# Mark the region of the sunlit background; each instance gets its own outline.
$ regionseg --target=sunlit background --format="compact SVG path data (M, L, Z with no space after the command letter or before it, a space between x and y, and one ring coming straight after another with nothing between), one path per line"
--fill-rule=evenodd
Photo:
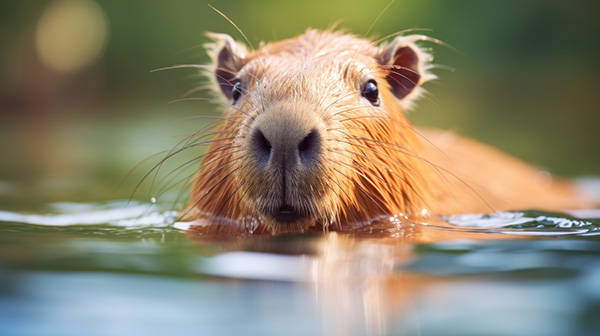
M194 171L195 162L179 175L168 175L200 152L188 150L136 187L153 165L183 138L205 124L192 116L218 113L218 106L199 101L168 104L205 82L199 70L181 69L155 72L151 70L179 64L203 64L209 62L202 48L206 31L225 32L242 41L236 29L202 0L169 1L131 0L15 0L0 3L0 335L380 335L600 335L600 262L600 219L573 219L540 212L498 213L490 217L464 216L462 224L454 219L451 227L405 223L382 231L370 226L357 234L255 235L221 242L200 230L188 229L175 222L178 192L187 190L183 178ZM415 123L448 129L480 139L563 177L600 176L600 59L600 6L597 1L533 0L529 1L433 0L395 1L368 31L390 0L342 1L210 0L210 4L230 17L247 35L252 44L295 36L309 27L325 28L335 23L353 33L383 36L413 27L454 47L429 44L436 57L438 81L425 84L429 93L409 116ZM505 216L515 216L518 224L506 225ZM158 198L158 206L148 206L151 198ZM128 203L121 200L131 197L142 200ZM170 186L173 193L161 193Z
M228 15L244 32L253 44L290 37L301 33L308 27L325 28L336 22L349 31L363 36L389 1L293 1L147 1L42 0L38 1L3 1L0 5L0 159L0 195L10 194L11 202L45 200L95 201L128 197L150 166L143 165L114 193L128 171L145 158L175 145L182 135L200 128L200 121L180 119L199 114L214 114L217 107L199 101L167 104L200 84L203 79L196 70L175 70L151 73L155 69L171 65L209 62L200 45L207 41L203 34L208 31L225 32L241 40L240 36L229 23L209 7L209 3ZM451 129L487 142L559 175L568 176L598 175L600 171L600 151L598 131L600 124L600 61L600 9L596 1L448 1L421 0L417 1L395 1L375 24L370 34L381 36L409 28L425 28L424 33L450 44L459 51L430 43L438 63L456 70L437 69L438 81L425 85L430 93L410 116L415 123ZM174 159L176 164L185 162L194 152ZM145 198L143 192L134 197Z

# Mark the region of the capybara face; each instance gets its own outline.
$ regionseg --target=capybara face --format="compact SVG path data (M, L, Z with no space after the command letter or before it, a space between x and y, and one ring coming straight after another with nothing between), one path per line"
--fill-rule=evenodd
M218 132L203 161L192 194L190 205L199 216L238 221L255 221L273 229L300 230L318 224L325 227L342 221L362 223L389 216L412 207L411 211L422 211L417 198L412 197L413 181L422 179L410 157L414 156L415 134L399 109L418 93L418 85L433 76L426 74L424 63L429 56L416 48L411 37L398 37L392 43L377 47L370 42L347 34L309 30L300 37L267 45L256 51L250 51L227 35L210 35L216 42L211 46L214 62L214 81L229 104Z

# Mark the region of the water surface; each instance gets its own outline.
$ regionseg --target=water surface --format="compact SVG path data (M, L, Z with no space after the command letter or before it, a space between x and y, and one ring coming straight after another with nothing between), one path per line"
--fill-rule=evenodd
M580 214L599 216L598 210L567 215L533 211L456 216L425 223L409 223L395 219L350 233L310 233L290 235L253 235L242 238L224 234L207 236L207 231L177 221L176 213L151 204L118 201L107 203L48 203L43 211L0 211L0 333L4 335L165 335L467 335L591 335L600 332L600 219L572 216Z

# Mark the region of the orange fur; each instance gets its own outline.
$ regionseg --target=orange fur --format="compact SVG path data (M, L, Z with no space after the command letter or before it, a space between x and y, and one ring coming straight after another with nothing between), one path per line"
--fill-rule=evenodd
M240 102L227 108L219 125L198 171L190 196L188 217L205 219L214 224L238 225L255 227L262 224L273 230L303 230L312 226L340 228L355 227L395 215L414 217L457 213L532 208L556 209L577 207L585 205L569 184L536 178L536 169L494 149L467 139L433 130L415 130L401 112L401 106L409 105L413 95L418 95L418 87L405 98L398 100L391 91L390 74L404 71L402 78L419 71L419 84L430 78L426 73L427 55L415 47L409 36L397 40L401 48L412 48L420 60L416 68L379 64L399 49L393 43L379 47L366 40L338 32L309 30L304 34L295 38L265 45L260 50L249 51L229 39L213 35L218 41L211 49L216 63L225 60L221 66L216 66L217 81L230 74L246 78L247 87ZM275 193L270 191L269 175L263 175L250 158L252 149L248 143L256 126L275 135L282 124L291 125L287 130L301 137L312 128L323 137L322 150L312 170L292 171L289 175L296 180L286 182L288 202L311 216L284 227L265 216L261 209L267 209ZM371 106L360 97L360 86L365 76L371 76L378 84L381 106ZM235 55L218 54L222 48Z

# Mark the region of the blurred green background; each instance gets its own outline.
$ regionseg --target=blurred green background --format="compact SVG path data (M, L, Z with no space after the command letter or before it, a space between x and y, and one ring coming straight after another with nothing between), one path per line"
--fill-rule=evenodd
M214 114L217 107L200 101L167 105L203 80L195 70L174 70L152 73L152 69L178 64L208 63L200 44L205 42L204 31L225 32L241 40L240 36L228 22L208 7L208 2L228 15L254 43L290 37L302 33L307 27L324 28L341 20L340 27L363 36L389 1L230 1L219 0L205 1L32 0L28 1L3 1L0 5L0 174L0 196L29 202L58 200L91 201L128 197L150 165L143 165L114 193L116 186L138 162L153 154L172 147L181 139L176 136L192 132L203 125L203 120L179 118L201 114ZM438 64L454 67L456 71L437 69L438 80L425 86L430 93L409 116L415 123L451 129L484 141L557 174L567 176L599 175L600 81L600 6L597 1L538 1L416 0L395 2L374 26L372 33L381 36L409 28L428 28L424 33L454 46L460 53L431 43ZM189 151L171 162L176 167L198 153ZM147 197L141 191L136 197Z

